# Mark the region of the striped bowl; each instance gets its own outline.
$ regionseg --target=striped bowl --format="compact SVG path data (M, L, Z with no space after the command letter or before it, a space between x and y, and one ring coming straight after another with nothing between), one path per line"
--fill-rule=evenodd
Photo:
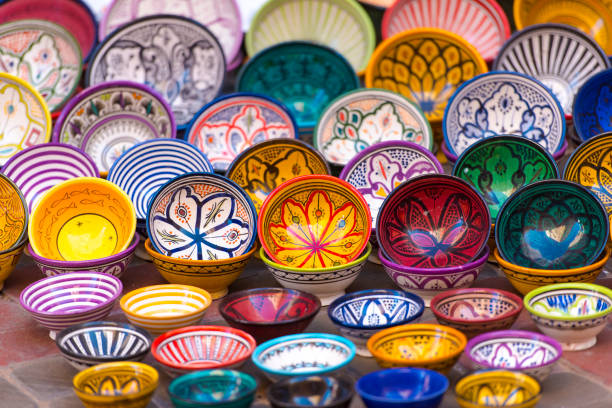
M166 370L171 377L199 370L223 369L232 369L241 366L251 355L256 347L256 343L253 337L242 330L221 326L194 326L170 331L157 338L153 343L151 350L154 357Z
M193 286L173 284L163 284L143 287L132 291L124 295L120 301L120 305L129 322L148 331L153 334L158 335L167 331L193 325L198 323L212 302L211 296L207 291Z
M20 301L23 308L27 311L43 326L50 330L50 337L54 340L57 332L73 325L86 322L100 320L109 314L116 300L122 292L123 286L119 279L111 275L87 272L85 273L75 272L44 278L29 285L21 292Z

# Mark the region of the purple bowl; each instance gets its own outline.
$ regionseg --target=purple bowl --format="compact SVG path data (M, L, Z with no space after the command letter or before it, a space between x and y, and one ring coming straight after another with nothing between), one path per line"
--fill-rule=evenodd
M442 141L440 146L442 151L450 163L453 164L458 160L458 157L449 150L444 141ZM566 151L568 147L568 142L565 140L560 150L551 155L553 159L558 160L562 158Z

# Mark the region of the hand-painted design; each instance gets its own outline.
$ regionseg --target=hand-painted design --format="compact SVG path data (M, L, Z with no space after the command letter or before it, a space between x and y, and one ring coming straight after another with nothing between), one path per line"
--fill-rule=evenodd
M491 367L506 369L524 369L541 366L553 360L558 356L558 352L553 346L542 341L518 338L514 339L508 339L500 338L477 344L475 348L470 351L470 356L478 362L482 362Z
M19 242L24 235L27 227L28 215L25 200L16 186L4 175L0 173L0 251L4 251L9 249Z
M550 293L545 293L534 298L530 305L535 311L546 314L551 317L585 317L602 312L611 308L610 298L606 295L587 290L557 290Z
M574 332L584 330L599 327L600 329L597 334L607 325L608 319L608 313L607 315L595 318L587 318L583 320L560 320L547 318L531 314L531 318L537 326L542 326L545 328L554 329L557 334L559 330L570 332ZM559 338L563 346L574 343L570 341L566 342L561 341L564 339ZM551 331L549 335L554 335ZM573 349L573 351L578 351L578 349ZM541 331L545 332L547 331L543 330Z
M516 380L512 381L496 381L492 379L486 383L473 385L462 393L461 400L473 402L474 405L484 402L485 406L502 408L507 407L521 406L523 407L534 406L538 401L537 394L533 392L531 388L518 384Z
M588 110L576 112L577 120L580 121L584 136L582 140L586 140L592 137L612 130L611 117L612 119L612 104L610 104L610 100L612 100L612 86L608 85L602 85L597 91L595 100L593 101L595 105Z
M480 272L480 268L473 270L458 272L454 274L437 274L433 272L430 274L425 274L421 275L408 273L400 270L396 270L389 266L386 266L387 273L396 284L405 291L410 291L419 294L425 292L429 292L427 297L431 298L434 295L449 289L465 288L471 286L478 276Z
M342 328L353 328L351 334L360 337L370 337L372 332L363 329L379 330L382 328L397 325L411 320L421 315L423 311L424 307L423 303L409 297L403 295L398 290L395 294L388 290L387 293L372 291L375 292L371 294L363 292L359 297L348 298L343 301L339 298L330 308L330 317Z

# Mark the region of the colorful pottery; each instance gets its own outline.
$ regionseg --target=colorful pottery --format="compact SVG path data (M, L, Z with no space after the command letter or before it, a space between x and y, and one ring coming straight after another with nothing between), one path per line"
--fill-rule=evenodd
M315 406L321 408L348 408L354 393L353 388L353 380L346 376L338 375L330 375L326 376L309 376L288 378L270 385L267 392L267 397L272 408L303 408Z
M338 266L354 261L364 250L369 240L371 229L371 217L367 203L358 191L348 183L335 177L324 175L308 175L294 178L277 187L266 199L261 208L258 226L258 236L263 248L271 259L286 266L297 268L320 268Z
M440 149L446 158L450 165L454 165L457 161L459 157L456 155L450 152L444 141L442 141L440 145ZM556 161L561 159L565 154L569 145L569 144L566 138L561 148L558 152L551 154L552 158ZM505 136L503 135L494 135L497 136ZM507 136L512 136L510 135L504 135Z
M500 370L495 370L488 372L482 372L469 375L459 380L455 388L457 402L461 408L486 408L491 407L534 408L540 399L540 386L537 381L525 374L518 373Z
M475 48L461 37L448 31L434 28L420 28L403 32L385 40L377 47L371 58L366 70L365 83L368 88L382 88L398 93L419 104L421 108L430 122L439 122L443 119L444 110L449 99L461 83L487 71L486 63Z
M0 290L3 289L5 280L7 279L15 268L23 252L25 246L28 240L25 237L21 242L15 245L9 249L0 251Z
M0 173L0 251L13 250L19 243L23 242L26 235L29 215L26 201L21 191L7 175Z
M135 20L113 32L98 47L89 64L86 76L86 85L90 87L104 82L118 80L127 80L147 85L156 90L171 106L178 128L183 129L202 106L214 99L219 93L223 84L226 66L223 51L215 37L209 30L195 21L183 17L166 15L147 17Z
M252 376L238 371L228 370L209 370L207 371L199 371L184 375L172 381L169 386L168 392L175 407L180 408L191 408L204 406L208 407L229 408L248 408L253 402L257 388L257 382Z
M497 247L502 258L511 263L526 267L545 269L570 269L592 264L604 250L609 236L609 225L607 213L603 205L590 190L575 183L561 180L544 180L524 187L506 201L500 210L495 227L495 238Z
M612 114L610 100L612 93L612 85L609 84L612 79L612 68L590 77L578 91L576 95L572 113L573 117L573 121L577 136L583 141L588 140L600 134L607 132L612 131L612 124L609 119Z
M204 153L216 171L225 171L235 158L242 152L255 144L271 139L288 138L297 138L298 128L289 111L279 102L262 95L239 93L225 96L214 100L197 113L186 131L185 140L197 147Z

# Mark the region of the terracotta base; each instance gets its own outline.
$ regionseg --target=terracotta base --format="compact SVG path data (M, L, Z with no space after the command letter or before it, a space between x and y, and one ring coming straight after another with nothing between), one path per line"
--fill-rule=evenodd
M226 288L216 291L208 291L211 296L213 300L219 299L227 295L228 293L228 288ZM206 290L208 289L203 288Z

